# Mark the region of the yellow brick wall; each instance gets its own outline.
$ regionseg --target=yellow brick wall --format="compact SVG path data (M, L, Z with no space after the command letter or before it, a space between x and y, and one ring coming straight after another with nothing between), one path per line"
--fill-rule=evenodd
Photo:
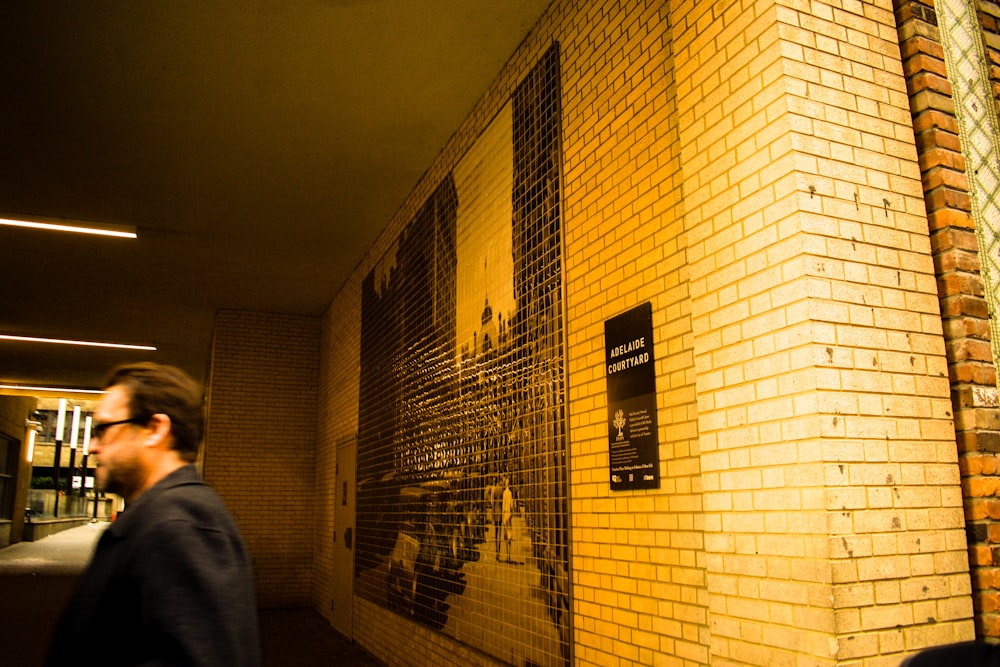
M702 557L693 362L685 263L679 250L682 227L672 211L679 200L676 150L677 130L669 68L666 10L660 2L632 3L626 10L611 2L579 9L572 3L555 3L432 166L324 318L323 410L329 400L345 410L332 409L322 418L317 470L332 470L333 444L357 428L359 330L349 323L360 318L360 281L441 179L460 158L509 97L510 92L554 40L560 41L563 84L566 275L570 359L567 371L570 395L572 527L577 664L646 664L676 655L694 664L707 663L707 604ZM658 340L660 407L670 419L661 419L662 491L657 494L612 497L608 487L605 381L603 367L603 320L647 298L653 301ZM461 650L450 640L365 601L355 599L354 638L391 664L490 664L488 658ZM331 540L332 527L322 526L317 537L319 570L325 570L322 554ZM316 607L326 610L324 590ZM323 510L332 524L332 507ZM319 574L327 587L330 574Z
M896 662L902 651L972 636L967 558L946 364L919 173L891 3L759 3L744 10L733 3L678 5L673 17L677 73L688 72L678 97L695 350L713 664L794 662L808 656L819 664Z
M316 449L320 320L316 318L238 311L220 311L216 316L207 399L208 425L204 445L202 471L207 482L216 488L235 517L247 543L254 565L261 607L307 606L312 603L314 580L313 537L316 497L314 492Z
M972 637L968 570L948 382L923 200L890 2L579 2L556 0L427 172L324 317L317 472L316 607L326 613L331 590L334 446L357 430L360 281L509 97L511 90L554 40L560 42L564 149L563 182L574 661L575 665L897 664L905 654L924 646ZM652 301L657 377L661 490L610 493L603 322L643 301ZM354 638L391 664L492 664L489 660L378 606L355 599Z
M571 530L576 662L581 665L707 664L709 643L702 509L689 277L682 223L677 91L667 3L592 4L580 33L560 38L564 65L564 193L570 401ZM607 391L604 369L604 321L644 301L652 301L658 397L661 489L656 492L611 492L609 486Z
M360 282L352 282L343 289L331 305L323 322L320 359L321 364L318 439L315 464L315 540L313 544L316 568L313 596L314 607L329 618L331 611L331 602L336 596L333 575L334 533L336 529L334 518L335 481L338 443L357 435L360 376L360 327L361 313Z

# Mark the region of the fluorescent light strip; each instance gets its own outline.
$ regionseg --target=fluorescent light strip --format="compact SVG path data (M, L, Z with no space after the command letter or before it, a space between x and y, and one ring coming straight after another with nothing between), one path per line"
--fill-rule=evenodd
M24 220L0 217L0 225L44 230L106 236L133 239L137 238L137 233L134 228L113 226L97 227L74 224Z
M65 387L47 387L23 385L14 385L0 384L0 391L48 392L66 395L75 394L103 394L104 390L81 389Z
M154 351L158 348L154 346L113 343L89 341L46 338L10 335L0 334L0 340L5 340L19 342L29 342L84 346L135 350Z

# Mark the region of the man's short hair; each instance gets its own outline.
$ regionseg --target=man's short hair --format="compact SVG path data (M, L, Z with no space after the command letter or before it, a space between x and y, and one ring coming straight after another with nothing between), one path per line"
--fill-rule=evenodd
M174 448L186 462L192 462L196 460L203 435L204 417L200 387L191 377L176 367L149 362L119 365L110 372L105 382L105 389L121 384L129 393L129 409L131 418L149 419L156 414L165 414L170 417Z

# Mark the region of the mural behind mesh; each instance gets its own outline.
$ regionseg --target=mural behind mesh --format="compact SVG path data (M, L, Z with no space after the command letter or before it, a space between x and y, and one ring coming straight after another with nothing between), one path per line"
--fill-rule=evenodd
M553 46L516 90L508 103L405 228L392 248L363 282L355 588L360 595L502 660L516 664L563 665L569 662L567 498L560 192L559 74L558 45Z

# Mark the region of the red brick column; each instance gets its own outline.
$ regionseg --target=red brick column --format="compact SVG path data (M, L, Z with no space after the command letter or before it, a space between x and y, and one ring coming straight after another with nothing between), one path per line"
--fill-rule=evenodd
M947 350L968 537L977 633L981 637L1000 637L1000 522L1000 477L998 473L998 453L1000 449L1000 412L997 408L996 370L992 358L988 316L965 167L934 7L933 0L894 0L904 71L907 80L928 216ZM995 94L1000 92L1000 60L994 49L991 53ZM982 14L985 29L997 32L996 17Z
M1000 5L980 2L979 12L981 25L988 38L986 42L986 50L990 68L990 77L993 87L994 98L1000 108L1000 50L995 45L1000 44Z

